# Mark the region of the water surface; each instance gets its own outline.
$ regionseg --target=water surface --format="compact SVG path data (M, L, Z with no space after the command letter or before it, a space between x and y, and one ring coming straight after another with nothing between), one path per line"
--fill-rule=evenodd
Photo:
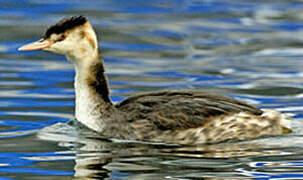
M115 0L107 1L69 1L8 0L0 2L0 170L0 179L66 179L74 177L88 177L118 179L257 179L303 179L303 122L302 118L303 78L303 30L303 2L298 0L286 1L281 0L269 1L226 1L168 0L140 1L136 0L122 1ZM292 127L295 131L289 135L235 143L194 146L171 146L163 144L156 145L130 142L111 141L103 139L76 123L73 119L74 106L73 67L64 57L44 52L17 52L16 48L22 44L39 39L48 25L64 17L79 14L87 16L96 29L110 82L112 100L117 102L130 95L157 90L186 88L221 93L247 102L261 108L271 108L295 114Z

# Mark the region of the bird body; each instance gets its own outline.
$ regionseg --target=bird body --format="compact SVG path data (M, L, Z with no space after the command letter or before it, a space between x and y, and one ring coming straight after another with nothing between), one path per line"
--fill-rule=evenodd
M67 59L73 63L75 68L76 74L74 82L75 90L75 115L77 120L91 129L107 137L120 139L187 144L215 143L229 141L234 141L252 139L260 137L285 134L291 132L290 127L290 116L274 110L261 110L242 102L228 97L191 90L170 90L141 94L130 97L115 105L111 102L109 88L103 61L100 54L97 41L97 37L92 27L85 17L81 16L76 16L68 19L64 19L49 28L46 32L42 40L34 43L22 46L19 50L44 50L66 55Z

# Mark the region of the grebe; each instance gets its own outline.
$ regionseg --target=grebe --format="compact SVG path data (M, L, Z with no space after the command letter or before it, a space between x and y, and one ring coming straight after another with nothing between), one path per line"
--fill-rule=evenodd
M81 16L76 16L63 19L56 24L49 27L41 40L23 46L17 49L21 51L44 50L65 55L69 61L73 63L76 73L74 82L75 92L75 115L76 119L89 128L107 137L120 139L183 144L198 144L245 140L268 136L281 135L291 132L290 125L291 116L274 110L261 110L242 102L228 97L191 90L169 90L142 94L130 97L117 104L112 104L109 94L109 90L107 78L105 74L104 64L99 51L97 37L91 25L85 17Z

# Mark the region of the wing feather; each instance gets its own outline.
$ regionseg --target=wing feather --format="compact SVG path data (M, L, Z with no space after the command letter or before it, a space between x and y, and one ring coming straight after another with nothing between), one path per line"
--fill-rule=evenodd
M163 130L187 129L201 126L206 122L217 116L241 112L248 112L259 116L263 111L240 101L224 96L196 91L178 91L163 91L152 93L142 94L128 98L116 105L119 110L126 112L128 121L134 123L142 124L143 121L148 125Z

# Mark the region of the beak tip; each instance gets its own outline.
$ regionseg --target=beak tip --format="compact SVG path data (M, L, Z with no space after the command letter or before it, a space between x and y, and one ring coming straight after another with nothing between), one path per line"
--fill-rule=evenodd
M20 47L16 50L20 51L24 51L22 47Z
M19 51L28 51L43 50L49 47L50 46L50 42L48 41L38 41L28 44L22 46L17 49Z

